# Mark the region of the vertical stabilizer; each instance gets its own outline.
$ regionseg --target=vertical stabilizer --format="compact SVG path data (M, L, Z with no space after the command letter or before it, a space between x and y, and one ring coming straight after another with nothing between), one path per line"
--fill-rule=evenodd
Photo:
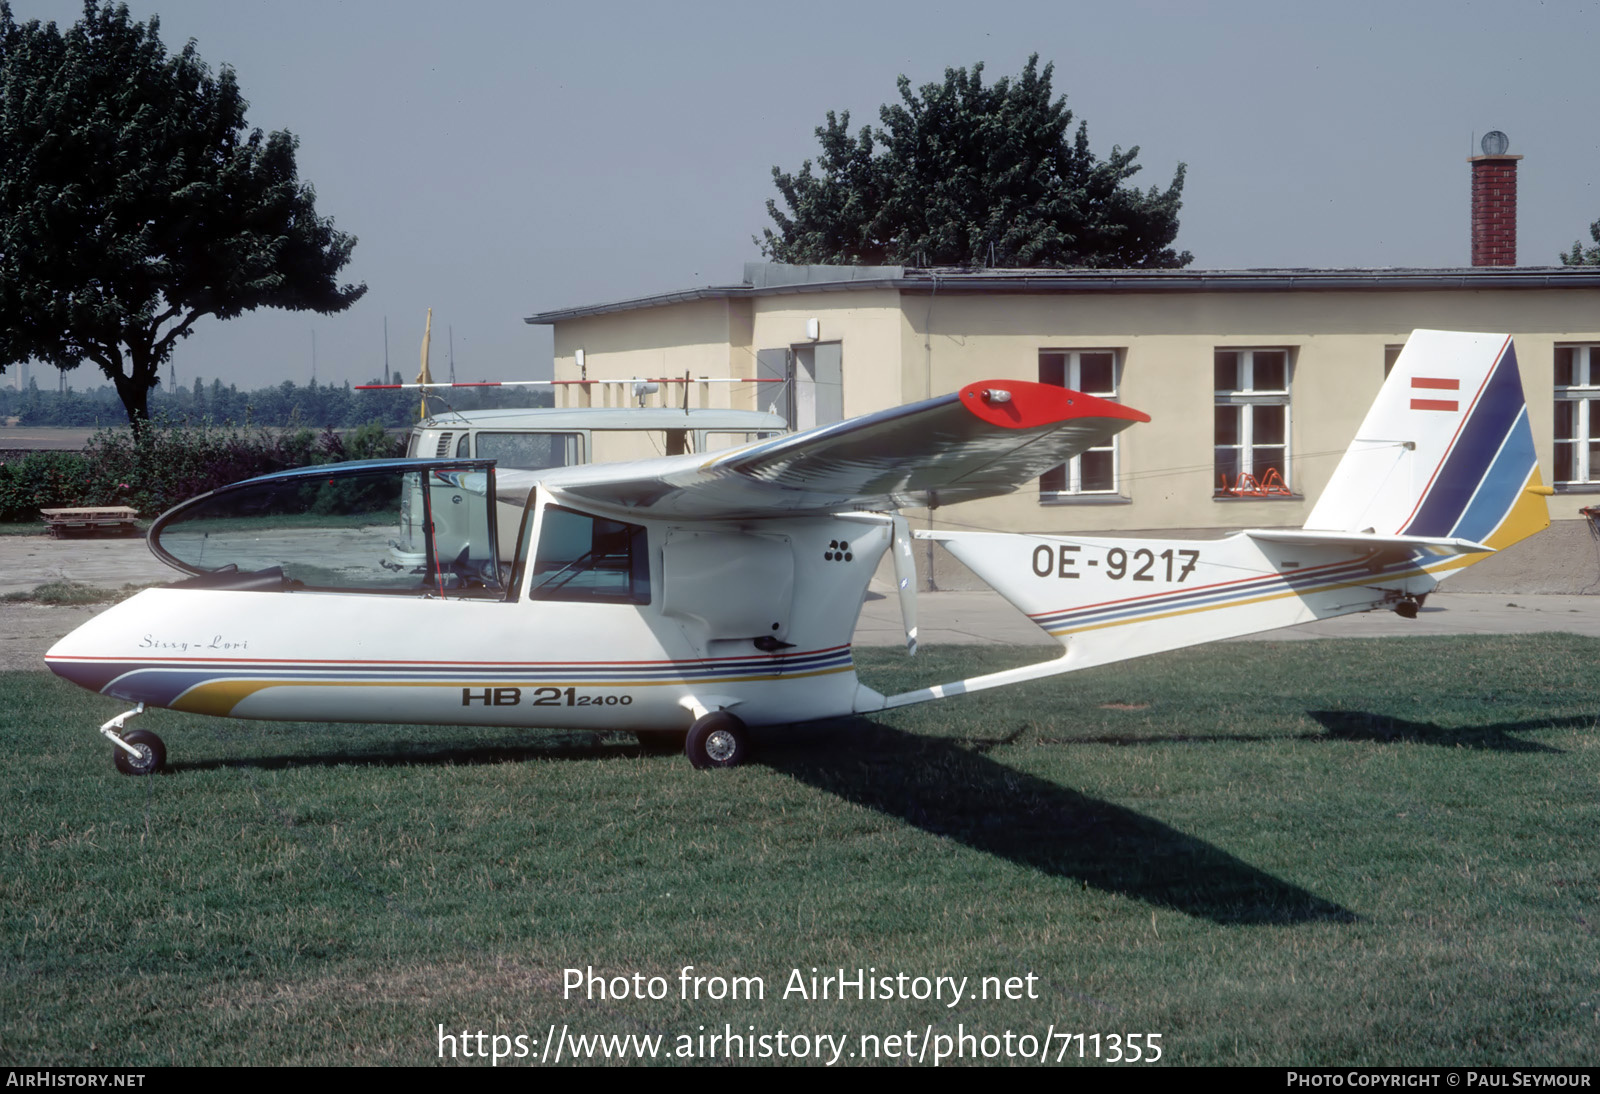
M1454 538L1481 543L1500 550L1548 526L1547 494L1540 476L1514 349L1509 335L1418 330L1413 332L1378 397L1304 527L1309 531ZM1461 566L1482 558L1482 554L1462 557Z

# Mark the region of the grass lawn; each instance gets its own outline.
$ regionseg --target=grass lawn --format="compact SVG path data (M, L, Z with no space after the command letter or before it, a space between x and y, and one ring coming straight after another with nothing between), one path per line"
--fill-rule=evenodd
M1592 1064L1600 1035L1600 642L1563 635L1224 644L838 724L763 735L756 765L698 773L678 754L647 752L622 735L237 722L155 711L133 722L166 739L172 772L144 780L117 775L95 727L122 708L38 673L0 675L0 730L15 747L0 835L4 973L0 996L0 1063L14 1064L432 1063L443 1031L521 1036L537 1057L550 1034L662 1036L662 1055L728 1028L749 1038L844 1036L842 1063L862 1062L862 1037L915 1034L909 1044L869 1040L872 1052L971 1033L971 1051L1033 1046L1069 1062L1158 1034L1162 1064ZM894 691L1018 663L1031 651L947 648L918 655L858 650L867 681ZM893 993L947 976L966 983L962 999L810 997L811 980L843 969ZM564 996L568 968L644 986L659 976L665 999ZM763 998L707 998L740 977ZM701 998L683 999L683 967L704 978ZM797 969L808 992L785 994Z

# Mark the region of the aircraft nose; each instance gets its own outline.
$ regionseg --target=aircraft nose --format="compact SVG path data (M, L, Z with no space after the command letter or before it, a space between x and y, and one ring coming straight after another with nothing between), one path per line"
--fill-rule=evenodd
M90 691L100 692L127 667L123 662L110 656L105 640L109 616L119 612L122 606L117 606L95 616L54 643L44 655L45 664L57 675ZM123 628L114 626L119 633Z

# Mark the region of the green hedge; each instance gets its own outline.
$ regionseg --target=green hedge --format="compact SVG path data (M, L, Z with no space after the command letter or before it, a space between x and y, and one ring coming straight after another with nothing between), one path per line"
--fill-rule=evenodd
M95 433L82 452L33 452L18 460L0 463L0 520L33 520L44 507L130 505L148 519L184 500L242 479L305 465L404 455L405 435L390 436L381 424L371 423L344 435L328 429L319 435L308 429L278 432L209 426L192 427L153 423L137 436L127 429Z

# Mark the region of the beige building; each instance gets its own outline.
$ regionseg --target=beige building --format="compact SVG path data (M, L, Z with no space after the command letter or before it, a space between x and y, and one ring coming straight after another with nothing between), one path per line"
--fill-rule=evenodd
M1555 487L1552 531L1462 577L1453 587L1562 591L1600 589L1600 569L1581 507L1600 500L1600 404L1600 269L1538 268L1204 271L975 270L886 267L805 267L752 263L741 283L540 313L526 322L554 326L556 380L569 381L557 403L707 405L780 410L798 428L911 402L993 377L1041 380L1111 397L1149 413L1151 420L1009 496L918 514L923 525L1043 532L1169 532L1301 525L1410 331L1415 327L1512 333L1542 468ZM933 581L946 586L966 583L949 560L933 559ZM636 393L635 379L658 380L656 392Z

